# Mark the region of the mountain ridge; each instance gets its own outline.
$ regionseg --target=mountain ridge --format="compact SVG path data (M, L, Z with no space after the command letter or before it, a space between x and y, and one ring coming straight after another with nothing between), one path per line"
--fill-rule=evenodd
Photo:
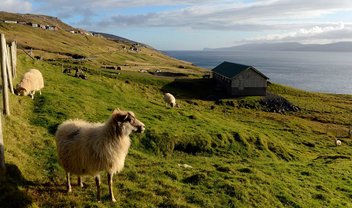
M248 50L248 51L252 50L283 51L310 51L333 52L352 52L352 42L346 42L348 41L344 42L340 42L325 44L302 44L297 42L293 42L271 43L262 43L246 44L235 46L219 48L205 48L202 50L207 51L227 51L244 50Z

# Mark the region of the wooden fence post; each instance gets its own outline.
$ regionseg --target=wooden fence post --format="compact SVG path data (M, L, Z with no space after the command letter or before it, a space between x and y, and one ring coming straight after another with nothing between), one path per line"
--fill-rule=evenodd
M10 49L11 60L12 72L12 78L15 78L16 76L17 59L17 46L15 41L14 40L11 44Z
M3 136L2 127L2 123L1 119L2 115L0 113L0 176L4 176L6 172L5 160L4 147Z
M3 113L6 115L10 115L9 105L8 86L8 80L6 70L7 66L6 61L7 63L6 50L6 44L5 35L3 34L1 34L1 39L0 43L1 49L0 47L1 53L1 68L3 84Z
M0 174L3 175L4 175L6 170L4 152L4 146L2 129L1 114L0 115ZM1 68L0 68L2 72L6 72L6 61L5 56L6 54L4 49L6 49L6 43L5 39L4 34L1 34L0 37L0 52ZM3 89L6 89L6 90L3 91L3 95L4 95L7 88L7 84L3 83ZM4 82L8 82L6 81L8 80L3 78ZM1 74L5 74L7 73L3 73ZM4 101L5 103L5 100Z
M7 51L6 56L6 63L7 61L6 66L7 64L6 71L8 79L9 86L8 87L10 88L10 92L13 94L14 94L14 90L12 80L12 66L11 61L12 63L11 58L10 47L11 46L7 45L6 50L7 48L6 53Z

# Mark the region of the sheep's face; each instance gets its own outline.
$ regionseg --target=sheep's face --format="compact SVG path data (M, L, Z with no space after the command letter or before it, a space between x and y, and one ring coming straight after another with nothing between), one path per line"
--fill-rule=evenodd
M145 129L145 125L135 117L134 113L129 111L121 111L117 109L114 112L115 121L117 121L118 125L126 130L135 131L142 133Z
M26 89L21 87L17 87L15 90L15 94L19 95L20 96L24 96L28 95L28 94Z

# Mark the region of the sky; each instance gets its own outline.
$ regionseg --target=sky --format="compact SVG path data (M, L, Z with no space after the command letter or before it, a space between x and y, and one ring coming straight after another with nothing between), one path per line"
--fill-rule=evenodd
M205 48L231 47L237 45L252 43L299 42L304 44L313 43L322 44L343 41L352 41L352 0L74 0L1 0L0 11L23 13L42 14L57 17L69 25L87 30L113 34L149 45L160 50L201 50Z

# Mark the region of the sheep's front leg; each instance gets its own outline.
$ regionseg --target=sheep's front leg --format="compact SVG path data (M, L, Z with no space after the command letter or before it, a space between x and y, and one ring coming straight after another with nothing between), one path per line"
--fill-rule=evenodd
M78 185L82 188L83 188L83 184L82 177L80 176L78 176Z
M70 192L72 192L71 184L70 179L70 173L68 172L66 174L67 186L67 190L68 194Z
M96 175L98 176L95 176L95 180L97 189L97 201L100 202L101 201L100 192L100 182L101 184L100 179L100 175Z
M107 174L108 176L108 181L109 191L110 197L112 202L116 202L116 199L114 197L112 185L113 175L113 173L109 173Z
M30 90L29 95L30 95L32 99L34 99L35 91L35 90L31 91Z

